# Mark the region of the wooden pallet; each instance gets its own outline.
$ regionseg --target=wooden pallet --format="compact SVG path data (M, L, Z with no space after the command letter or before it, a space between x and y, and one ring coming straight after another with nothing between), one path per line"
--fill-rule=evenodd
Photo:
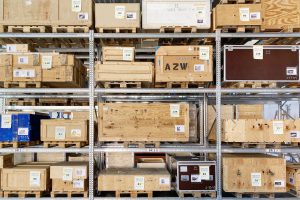
M55 33L85 33L89 32L89 27L85 26L52 26L52 32Z
M100 33L135 33L137 32L137 28L128 27L128 28L126 27L122 27L124 28L96 28L96 31Z
M104 84L104 88L141 88L142 86L142 82L105 82Z
M3 197L6 198L14 196L17 196L19 198L24 198L30 196L34 196L35 198L39 198L43 196L44 191L4 191L3 193Z
M4 88L41 88L42 84L41 82L4 82Z
M76 197L80 197L87 198L88 196L88 191L52 191L51 194L51 198L54 198L58 196L65 196L69 198Z
M6 101L6 105L11 106L34 106L38 104L38 99L7 99Z
M221 4L252 4L259 3L262 1L258 0L221 0L220 3Z
M243 143L239 142L231 142L229 143L225 143L227 144L235 147L244 148L260 148L258 149L269 148L280 149L282 147L282 143L254 143L250 142L252 143L247 142Z
M192 27L186 26L162 26L160 29L160 33L196 33L197 31L197 27L195 26L190 26Z
M212 198L216 198L216 192L207 192L199 191L189 192L181 191L177 191L177 193L179 197L180 198L184 198L186 194L187 195L191 195L195 198L199 198L207 196Z
M155 87L158 88L204 88L206 83L202 82L197 83L191 82L168 82L166 83L155 83Z
M77 142L61 141L44 141L44 144L43 144L45 148L55 147L57 146L61 148L65 148L69 147L74 146L77 148L80 148L85 146L89 143L85 142Z
M13 33L14 32L32 33L44 33L46 32L46 28L48 27L44 26L7 26L7 32Z
M222 32L227 33L231 32L235 33L240 32L242 33L247 32L256 33L260 32L260 26L225 26L221 28Z
M288 183L287 186L287 192L292 195L298 197L296 198L300 198L300 187L298 187L291 185Z
M37 145L41 143L40 141L31 141L29 142L0 142L0 148L12 147L14 148L27 147Z
M126 196L126 195L128 196L129 194L130 198L136 198L141 196L142 194L143 196L146 195L146 197L151 198L153 198L153 191L115 191L115 196L116 198L120 198Z
M123 146L126 148L159 148L160 146L160 142L149 141L145 142L140 142L131 141L127 142L123 142Z
M246 196L250 196L250 198L259 198L263 197L270 198L275 198L275 194L273 193L234 193L234 196L237 198L242 198Z
M227 83L224 85L225 87L236 88L275 88L277 87L277 83L273 82L238 82L236 83Z

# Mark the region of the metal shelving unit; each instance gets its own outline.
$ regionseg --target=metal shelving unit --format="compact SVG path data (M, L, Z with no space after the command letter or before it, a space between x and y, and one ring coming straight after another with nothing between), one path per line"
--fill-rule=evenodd
M214 33L131 33L95 33L92 30L88 33L0 33L0 38L54 38L58 39L63 38L81 38L89 40L89 61L88 65L89 73L89 88L48 88L22 89L20 88L0 89L0 97L4 99L7 98L22 98L26 97L30 98L83 98L89 100L89 106L9 106L1 105L0 109L9 110L16 110L53 111L63 110L72 111L85 111L89 110L90 114L89 127L89 146L84 148L44 148L41 146L26 148L6 148L0 149L0 153L51 152L89 153L89 199L94 199L94 154L109 152L160 152L169 153L180 152L203 153L215 153L217 162L217 185L218 199L222 199L221 160L222 153L287 153L300 153L300 149L292 147L277 149L267 149L237 148L221 145L221 106L222 102L226 103L241 102L275 102L289 100L300 100L300 89L281 88L277 89L230 89L221 87L221 53L222 49L221 42L222 38L243 38L300 37L300 33L221 33L219 30ZM215 38L216 66L216 88L192 89L109 89L95 88L94 73L95 47L95 39L104 39L107 38L136 38L140 39L153 38ZM195 144L168 144L163 145L159 148L125 148L118 146L111 146L107 145L99 146L95 146L94 141L94 115L96 107L95 102L99 99L105 99L111 101L181 101L204 102L202 110L206 113L208 103L212 103L216 105L217 142L215 146L208 146L207 142L203 145ZM78 52L86 52L88 49L78 49ZM204 134L207 130L206 122L204 123ZM235 199L233 198L224 198L227 199ZM67 52L67 49L62 51Z

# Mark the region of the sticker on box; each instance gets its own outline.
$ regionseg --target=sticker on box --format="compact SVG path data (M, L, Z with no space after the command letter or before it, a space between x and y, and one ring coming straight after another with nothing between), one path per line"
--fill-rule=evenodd
M170 178L166 177L162 178L159 179L159 184L162 185L169 185L170 183Z
M6 52L11 53L17 52L17 50L16 45L7 45L6 48Z
M136 12L127 12L126 15L126 19L129 20L136 20L137 16Z
M204 70L204 65L202 64L195 64L194 67L194 72L203 72Z
M24 78L34 78L36 75L35 70L14 70L13 73L13 77Z
M12 116L10 115L1 115L1 128L11 128Z
M191 174L191 180L192 184L193 182L198 183L196 182L201 182L201 178L199 174Z
M115 18L118 19L124 19L125 17L125 6L115 6Z
M40 187L40 181L41 173L38 171L30 171L30 178L29 183L30 181L30 187Z
M64 140L65 138L66 132L66 128L61 126L57 126L59 127L55 127L55 139L58 140Z
M210 180L210 177L209 166L199 166L199 172L201 181L202 180Z
M170 116L173 117L180 117L180 104L170 104Z
M286 75L289 76L297 76L298 72L297 71L297 67L287 67L286 70Z
M29 60L28 56L19 56L18 59L18 64L28 64Z
M202 60L209 60L210 58L210 51L209 47L205 46L201 46L199 49L199 59Z
M246 21L250 21L250 13L249 8L240 8L239 11L240 17L240 21L244 21L245 22Z
M133 55L134 53L132 48L123 48L123 60L125 61L129 61L133 60Z
M80 12L81 10L81 0L72 0L72 11L75 12Z
M190 178L189 180L189 175L181 175L180 177L180 181L185 182L189 182Z
M289 177L289 183L294 184L295 182L293 177Z
M18 135L21 136L28 136L29 133L29 129L27 128L18 128Z
M253 45L253 58L256 59L262 60L263 58L263 46L259 45L255 45L254 47Z
M175 132L178 133L184 133L185 131L185 126L183 125L175 125Z
M42 56L42 69L51 69L52 67L52 56Z
M275 180L274 183L274 187L285 187L285 181L281 180Z
M71 137L81 137L81 129L72 129L71 132Z
M83 168L77 168L76 170L75 168L75 173L77 177L85 177L86 175L86 170Z
M64 167L63 170L63 179L62 177L63 181L72 181L73 177L73 168L68 167Z
M134 190L144 190L144 177L134 177Z
M180 172L187 172L188 170L187 166L180 166Z
M273 121L273 134L277 135L281 135L284 134L284 122L282 121Z
M32 4L32 0L26 0L25 3L26 6L31 6Z
M300 131L292 130L294 131L290 131L290 137L293 138L300 138Z
M81 13L78 13L78 20L85 21L83 20L88 20L89 16L88 13L83 12L79 12Z
M257 187L261 187L262 186L261 177L261 173L251 173L251 180L252 186Z
M261 19L261 15L260 12L251 12L250 15L250 20L260 20Z
M73 180L73 188L76 189L84 188L84 180Z

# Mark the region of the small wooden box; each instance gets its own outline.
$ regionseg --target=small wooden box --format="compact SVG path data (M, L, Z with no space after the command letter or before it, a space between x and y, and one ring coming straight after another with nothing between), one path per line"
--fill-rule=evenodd
M42 70L40 66L31 66L33 67L25 66L21 67L21 66L19 67L13 67L13 81L26 82L41 82L42 80Z
M14 165L14 154L0 154L0 169L5 168L13 167Z
M13 67L27 67L40 66L40 57L39 53L16 53L14 54L13 55Z
M72 181L66 181L59 179L52 179L52 191L57 192L83 192L88 190L88 179L75 179Z
M29 52L29 45L27 44L6 44L6 52L9 53L24 53Z
M134 153L129 152L128 154L127 152L123 153L107 152L106 155L106 168L133 168L134 166Z
M113 47L105 46L107 47L103 47L102 50L103 62L110 61L130 61L130 62L134 61L135 55L135 48L133 47Z
M264 105L260 104L255 104L257 105L237 105L236 108L236 118L239 119L263 119L264 117Z

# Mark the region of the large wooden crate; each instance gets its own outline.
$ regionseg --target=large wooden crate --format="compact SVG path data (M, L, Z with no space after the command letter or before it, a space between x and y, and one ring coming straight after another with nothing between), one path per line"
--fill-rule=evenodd
M150 62L106 62L102 64L99 62L97 62L95 68L95 80L100 82L111 81L132 81L153 82L154 72L154 68L152 63Z
M106 169L102 171L99 175L98 180L98 190L101 191L171 191L171 179L169 172L165 169L148 169L136 168L114 169Z
M99 141L138 141L145 142L149 141L168 142L174 141L187 142L189 139L189 105L185 103L176 104L160 103L152 103L148 104L142 103L99 103Z
M107 46L102 48L102 52L103 62L110 61L118 62L119 61L134 61L135 55L135 48L133 47L113 47Z
M207 46L163 46L159 47L156 51L155 60L156 65L155 76L155 82L159 83L160 82L208 82L213 81L213 50L212 46L205 45Z
M244 154L228 155L224 154L222 158L223 182L223 188L225 192L244 193L273 193L286 192L286 162L284 158L267 156L265 155L252 155Z

